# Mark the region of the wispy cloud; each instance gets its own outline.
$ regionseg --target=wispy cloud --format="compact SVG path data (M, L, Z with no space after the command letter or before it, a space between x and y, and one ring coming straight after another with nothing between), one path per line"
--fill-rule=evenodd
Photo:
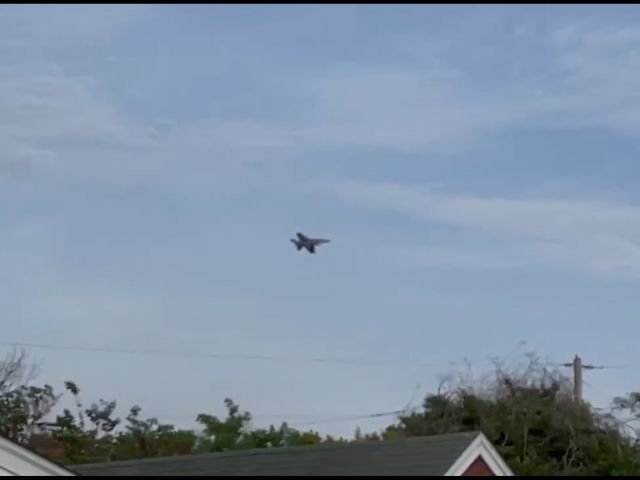
M467 74L445 67L436 67L432 69L350 68L336 69L328 74L321 75L310 83L311 92L317 103L317 118L320 124L307 132L312 141L322 144L346 148L363 147L370 148L379 147L411 152L429 150L454 151L464 147L481 135L513 119L514 113L506 102L479 98L469 86Z
M623 133L636 132L640 126L640 95L634 86L640 81L640 28L612 25L605 27L579 23L556 29L537 31L536 60L539 70L528 75L520 74L517 61L504 49L485 54L487 62L499 64L505 68L496 72L491 82L477 80L483 72L447 60L444 52L464 54L448 45L430 53L434 61L430 63L417 62L410 67L336 66L308 81L311 98L317 99L316 118L321 125L309 132L314 139L321 139L322 143L344 147L382 147L411 152L451 152L474 147L479 139L514 128L529 126L557 129L590 126L605 127ZM411 51L411 45L405 45L406 50Z
M429 56L435 60L398 65L367 63L356 65L338 62L301 71L294 76L286 68L267 71L270 81L256 87L260 98L279 94L291 113L275 119L249 113L226 118L222 115L198 121L163 118L163 129L156 119L141 119L107 101L96 79L66 74L61 67L46 70L22 63L11 71L0 71L0 139L6 149L0 172L20 172L44 162L62 176L83 171L92 178L113 177L120 170L130 176L166 177L191 175L194 181L201 180L202 169L217 169L244 161L291 159L329 149L352 151L376 149L415 153L449 153L473 148L477 142L509 129L531 124L551 128L598 125L624 132L635 132L640 126L640 96L634 87L640 80L640 29L628 27L591 27L585 23L547 31L532 30L544 40L540 74L512 76L507 69L497 72L493 82L478 81L475 69L449 59L444 53L456 52L456 42L431 39L428 34L392 35L394 49L416 56L416 45L429 44ZM47 37L62 41L69 38L89 46L97 38L110 38L149 15L149 8L88 8L71 9L72 25L65 14L53 12L47 20ZM17 25L3 30L0 38L7 41L32 42L27 50L36 59L40 50L37 40L23 33L35 30L23 23L31 9L1 9L0 25ZM243 53L250 59L251 42L244 42L235 56L235 69L250 68L242 63ZM481 53L494 62L504 53L503 65L509 64L509 55L501 51ZM280 65L295 64L297 57L287 50L287 56L278 59ZM291 98L278 88L283 77L295 93ZM216 103L216 88L213 83L209 102ZM60 37L50 33L60 30Z
M565 120L574 125L590 125L603 126L622 132L636 132L640 126L640 95L634 86L640 79L640 28L621 25L595 25L582 22L557 29L548 36L549 44L553 46L557 62L555 66L556 71L547 86L542 86L548 97L542 99L548 108L559 114L567 114Z
M392 184L370 183L349 183L339 186L338 191L340 196L373 208L394 212L423 221L457 226L480 234L485 233L496 234L519 245L519 258L529 255L534 259L543 257L549 261L572 264L603 272L611 271L640 276L640 207L584 200L483 197L437 193L429 190ZM501 252L498 248L492 255L498 259Z
M145 135L144 125L138 125L105 103L98 100L92 91L90 79L69 77L59 72L39 75L19 75L14 73L0 72L0 141L3 146L3 156L0 162L3 171L10 173L22 172L33 167L50 172L60 171L68 173L78 169L94 166L95 153L103 150L135 152L137 148L152 145L150 135Z
M408 243L392 246L388 246L376 250L379 257L392 268L399 268L403 270L415 270L440 268L450 270L510 270L535 267L536 263L539 267L546 268L555 265L548 256L543 255L545 244L532 242L526 245L519 244L513 245L501 245L502 248L471 248L467 246L459 248L436 245L434 246Z

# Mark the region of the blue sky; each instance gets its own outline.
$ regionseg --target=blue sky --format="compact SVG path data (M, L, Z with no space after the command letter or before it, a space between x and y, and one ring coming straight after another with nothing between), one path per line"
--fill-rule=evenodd
M585 393L596 406L605 406L612 396L635 390L640 276L640 141L640 9L626 6L111 6L4 6L0 8L0 268L4 342L272 356L282 361L164 357L30 349L31 358L42 362L41 379L59 386L68 378L78 382L87 401L115 397L124 410L138 402L145 413L186 426L200 412L224 413L222 401L228 395L257 416L256 422L324 420L312 426L324 433L350 435L357 424L370 431L391 420L326 422L327 418L397 410L406 404L419 384L418 400L467 357L480 373L492 355L516 359L531 350L556 362L568 362L579 352L587 363L629 365L625 369L588 372ZM297 253L287 239L298 230L334 240L314 256ZM313 363L314 358L351 359L350 365Z

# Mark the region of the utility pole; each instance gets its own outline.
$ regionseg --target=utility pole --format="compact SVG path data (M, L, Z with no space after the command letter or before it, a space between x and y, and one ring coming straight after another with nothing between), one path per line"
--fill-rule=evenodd
M583 395L582 394L583 389L582 370L583 367L581 358L577 355L575 355L573 363L574 381L574 400L578 403L582 402Z
M572 363L566 363L561 366L568 367L573 367L574 393L574 399L577 403L581 403L583 399L583 370L588 370L608 368L603 366L583 365L581 358L576 354Z

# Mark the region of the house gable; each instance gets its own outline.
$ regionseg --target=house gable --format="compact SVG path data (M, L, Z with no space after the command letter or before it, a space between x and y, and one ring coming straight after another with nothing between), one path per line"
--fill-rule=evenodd
M514 474L484 434L479 433L475 440L470 444L449 469L444 476L514 476Z
M479 456L472 463L469 467L461 476L495 476L494 472L491 469L481 456Z

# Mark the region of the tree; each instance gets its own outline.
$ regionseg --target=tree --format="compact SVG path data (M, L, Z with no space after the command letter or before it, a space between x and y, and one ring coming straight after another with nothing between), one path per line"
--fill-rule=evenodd
M367 442L382 441L383 439L377 432L369 433L362 434L360 427L357 427L354 436L354 442Z
M49 430L44 434L32 440L37 441L40 452L48 448L47 455L61 462L71 464L106 461L113 459L114 442L115 438L114 431L120 423L120 419L114 417L117 402L101 400L96 404L92 404L90 408L84 408L79 396L80 390L75 383L67 381L65 385L66 390L74 397L77 409L76 416L68 409L64 409L62 414L58 415L55 422L48 424Z
M313 431L301 432L283 423L277 428L272 425L265 429L251 429L250 424L252 417L249 412L240 412L240 407L227 397L225 404L228 412L225 420L221 420L215 416L199 414L196 420L204 426L203 434L204 438L200 445L200 451L215 452L256 448L266 448L320 444L322 441L321 435Z
M612 416L616 418L624 430L632 436L633 442L636 447L640 448L640 392L632 392L627 395L622 397L616 397L613 402ZM625 415L621 419L619 415Z
M141 408L137 406L131 407L124 431L116 432L116 428L122 424L121 419L114 416L117 405L115 401L106 401L101 399L99 403L84 409L79 398L79 389L73 382L66 382L67 390L75 396L78 410L76 417L70 411L65 409L62 416L58 416L52 436L60 442L64 454L62 460L69 464L110 461L189 454L195 450L196 436L193 431L176 430L173 425L161 424L156 418L140 419Z
M26 353L22 352L18 353L14 350L6 355L4 361L0 362L0 434L12 440L25 443L30 436L45 427L44 420L59 400L59 396L55 395L50 385L45 385L41 387L31 386L30 382L35 378L37 371L37 366L33 365L29 367L26 362Z
M117 431L122 422L115 414L117 405L115 401L106 401L102 399L85 409L80 398L80 388L73 382L68 381L64 384L66 392L75 398L76 413L66 408L53 419L49 418L63 394L56 394L50 385L34 386L30 384L36 378L37 366L27 366L26 353L13 351L0 364L0 434L8 438L23 444L56 461L67 464L73 464L192 453L196 444L195 432L177 430L171 425L163 425L155 419L140 420L140 407L134 407L130 410L125 431Z
M384 439L479 430L489 438L517 475L620 475L637 473L640 468L640 454L622 433L613 416L595 413L587 403L575 403L567 379L554 372L550 372L531 359L529 367L521 374L508 373L497 367L494 380L479 390L466 383L426 397L422 412L400 417L398 423L387 428L384 434Z
M115 459L143 458L191 454L195 450L196 436L194 432L186 430L176 430L173 425L161 424L155 417L144 420L139 419L141 410L140 406L134 406L130 410L127 420L126 432L121 433L118 437L115 455Z
M422 411L401 416L381 434L364 434L357 428L354 441L360 442L464 431L479 430L487 435L517 475L625 475L640 472L640 447L637 440L640 432L640 392L615 399L611 413L599 413L585 403L574 401L568 379L544 367L533 355L523 370L509 370L497 364L494 372L478 381L468 376L443 381L438 391L425 397ZM65 391L75 399L75 409L64 409L51 419L60 397L50 385L36 386L31 385L38 368L27 366L25 354L13 351L0 364L0 434L24 444L61 463L72 464L256 448L273 448L324 443L348 443L344 438L323 437L314 431L300 431L284 423L263 428L251 428L252 415L229 399L225 399L226 417L222 419L212 415L200 414L196 420L202 427L201 436L190 430L180 430L155 418L142 419L140 406L133 406L123 422L116 414L116 401L101 400L86 408L81 400L79 387L74 382L65 382Z
M221 420L216 416L205 414L198 414L196 421L204 426L204 433L205 438L199 447L206 452L218 452L237 449L241 446L246 424L251 421L251 416L248 412L240 413L239 406L234 403L231 399L227 398L224 401L228 411L227 419Z

